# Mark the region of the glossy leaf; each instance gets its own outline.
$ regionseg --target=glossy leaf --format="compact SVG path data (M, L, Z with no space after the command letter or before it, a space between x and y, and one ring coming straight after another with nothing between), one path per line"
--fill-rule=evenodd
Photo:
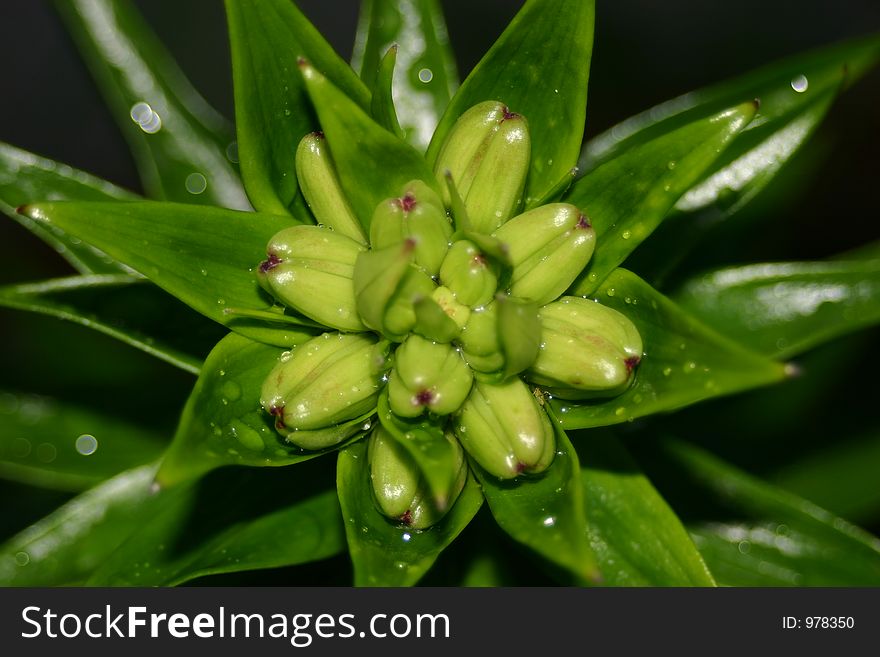
M91 201L114 200L132 200L138 197L108 182L68 166L0 142L0 211L18 222L52 247L80 273L117 273L129 271L126 267L89 245L60 231L48 231L40 224L17 212L16 208L27 203L45 200L70 200Z
M258 210L278 214L293 213L302 218L310 216L297 186L295 167L296 148L304 135L315 130L318 126L297 67L298 58L305 57L361 108L369 108L370 92L291 0L225 0L231 43L237 131L242 174L250 200Z
M291 225L291 218L170 203L140 202L123 204L97 203L45 203L26 206L22 211L29 217L51 228L57 226L69 234L93 245L143 274L156 284L199 312L231 329L258 340L289 347L305 338L307 333L300 328L234 316L224 311L230 308L262 310L269 307L273 302L259 287L254 271L265 253L267 243L276 232Z
M387 387L379 396L378 417L383 426L393 438L405 448L417 465L437 501L446 504L457 479L458 469L458 453L445 435L441 425L424 417L411 419L394 416L388 405Z
M206 360L199 378L183 412L173 443L166 454L156 480L166 487L224 465L283 466L306 461L338 448L319 451L306 451L288 442L274 429L274 419L260 406L260 396L263 382L277 362L283 351L231 333L217 345ZM367 418L357 420L354 424L364 424ZM353 440L363 435L362 431L354 435Z
M417 531L391 523L377 509L370 492L370 477L366 443L360 440L338 453L337 488L344 521L349 552L354 566L354 586L412 586L424 575L444 549L452 542L474 517L482 504L483 498L479 486L470 475L464 488L453 506L439 522L428 529Z
M129 0L71 0L56 3L116 119L132 148L145 189L155 198L241 209L250 208L232 159L234 146L229 124L209 106L193 87Z
M355 102L308 63L301 67L307 90L318 116L321 128L324 132L342 185L356 215L368 233L374 210L385 199L399 196L403 187L412 180L422 180L439 192L439 186L421 154L378 124Z
M436 0L365 0L362 4L352 64L368 87L373 87L380 61L392 43L398 46L397 58L399 71L392 86L394 103L408 142L422 150L426 148L441 116L458 86L458 76L440 3Z
M735 513L732 519L719 522L697 524L691 528L696 544L721 584L752 586L877 586L880 582L880 540L812 503L760 481L730 466L704 451L681 442L669 442L666 448L688 476Z
M608 432L591 432L574 436L581 448L583 467L581 474L585 495L586 514L591 547L596 556L602 576L601 584L612 586L715 586L713 577L679 519L615 437Z
M143 521L142 513L147 517L165 500L164 495L175 496L185 489L179 489L157 496L151 491L155 467L151 465L124 472L68 502L46 517L10 539L0 547L0 582L5 586L52 586L81 584L95 568L99 566Z
M77 276L32 283L0 287L0 307L37 313L76 323L114 338L190 373L198 374L204 354L220 336L223 331L144 279L123 274Z
M551 402L566 429L611 425L656 413L674 410L703 400L781 381L787 376L784 366L752 352L709 328L630 272L618 268L610 275L595 293L595 300L624 314L636 325L642 337L645 354L638 368L634 384L624 393L616 397L581 403L571 403L555 400Z
M514 539L527 546L552 563L568 571L578 583L595 582L599 577L595 558L589 544L584 512L584 496L578 457L568 438L557 422L551 418L556 434L556 454L550 467L539 475L506 480L499 480L485 472L476 463L471 466L479 479L488 505L498 525Z
M165 447L164 437L123 419L89 408L68 404L43 396L0 391L0 478L51 489L78 491L86 489L123 471L154 462Z
M327 491L291 504L271 513L234 522L235 513L231 514L217 503L223 502L241 507L242 503L230 498L241 493L231 490L213 502L223 523L221 527L200 528L206 535L196 536L196 531L187 525L194 522L193 513L201 513L197 507L204 495L192 494L179 496L163 506L148 522L141 525L93 574L86 583L90 586L174 586L205 575L297 565L333 556L345 550L345 538L335 491ZM252 504L253 493L244 493L244 499ZM249 484L259 486L259 481L253 480Z
M685 308L708 324L760 353L778 357L789 357L836 337L880 322L880 259L831 262L798 262L758 264L727 268L704 274L687 282L675 297Z
M393 99L393 82L398 50L396 45L389 48L387 52L380 62L378 71L374 81L371 105L371 115L374 120L399 138L404 138L404 133L399 123Z
M593 43L594 5L593 0L528 0L523 8L464 82L442 117L428 151L429 160L433 163L446 136L459 116L474 105L487 100L498 100L508 105L511 110L526 117L531 135L532 161L525 193L525 204L530 205L530 199L543 197L576 163L581 144L585 120L588 78Z
M597 236L597 247L591 262L571 288L579 295L589 293L640 244L653 232L672 208L678 198L702 176L730 142L755 116L756 104L748 102L712 115L702 117L684 126L646 141L633 142L631 146L575 182L564 199L587 212Z

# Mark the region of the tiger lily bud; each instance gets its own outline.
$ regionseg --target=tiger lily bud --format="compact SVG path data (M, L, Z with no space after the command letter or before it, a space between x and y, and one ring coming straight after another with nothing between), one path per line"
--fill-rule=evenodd
M513 478L523 473L538 473L550 466L555 454L555 436L549 419L530 389L519 378L513 378L502 384L493 384L477 381L454 421L455 433L464 448L487 472L503 479Z
M527 378L556 396L568 399L575 399L620 394L631 384L634 371L641 358L643 346L638 330L629 319L617 311L590 300L577 297L563 297L558 301L545 306L539 310L542 328L540 353L526 374Z
M490 265L489 261L476 245L467 240L461 240L452 244L447 253L440 268L440 282L453 292L458 302L471 307L478 307L490 302L497 288L498 280L496 273Z
M395 352L394 367L391 372L388 383L389 405L394 414L403 417L416 417L426 411L439 415L451 414L459 408L469 394L473 380L473 374L457 350L448 344L435 343L413 333Z
M524 117L511 111L501 102L488 101L476 105L462 114L451 130L439 153L434 171L441 180L447 170L451 173L456 189L464 202L472 231L489 234L514 214L521 201L531 156L531 144L527 123Z
M371 435L368 447L368 457L373 496L379 510L388 518L402 523L414 529L425 529L436 523L454 503L463 488L467 475L467 468L463 453L456 440L450 437L449 441L457 447L456 478L444 510L440 509L431 495L427 485L417 465L404 446L399 443L380 425Z
M358 316L352 279L357 255L366 249L350 238L321 227L304 225L287 228L274 235L267 248L268 258L259 266L258 275L261 285L279 301L326 326L347 331L362 331L366 328Z
M408 239L413 239L415 262L432 276L437 274L448 247L448 243L453 231L440 197L422 181L414 180L405 186L400 197L389 199L380 203L373 214L370 230L370 242L375 250L398 244Z
M551 302L566 290L587 265L594 251L596 239L595 233L587 217L574 206L566 203L553 203L533 209L515 217L495 231L494 236L507 244L509 257L513 267L510 289L512 295L541 305Z
M342 189L328 148L323 133L315 131L305 136L298 146L295 160L298 183L307 203L318 222L362 244L366 244L366 236Z
M376 406L386 360L385 345L368 334L355 334L326 333L296 347L285 355L270 373L262 385L261 406L276 419L276 427L290 442L306 449L315 450L330 447L359 430L358 423L340 432L338 425L357 419L371 412Z

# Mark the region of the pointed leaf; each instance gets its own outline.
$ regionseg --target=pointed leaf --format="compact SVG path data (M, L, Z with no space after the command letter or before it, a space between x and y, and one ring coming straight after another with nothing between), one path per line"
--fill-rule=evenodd
M308 210L298 190L295 167L295 153L301 138L318 127L297 66L298 57L305 57L361 108L369 108L369 91L314 27L290 0L226 0L232 57L238 139L242 173L250 200L259 211L287 215L292 209L298 217L309 217Z
M394 76L394 71L397 58L397 45L389 48L387 52L380 62L379 67L373 86L371 109L371 115L374 120L400 139L404 137L404 133L399 124L392 94L392 88Z
M410 419L394 416L388 405L388 393L386 387L380 395L377 412L379 419L383 426L393 438L405 448L418 466L436 500L445 505L456 482L458 471L458 452L446 437L442 425L431 421L426 417Z
M303 64L301 68L306 87L325 135L343 187L355 213L368 234L373 213L378 204L385 199L399 196L403 187L412 180L421 180L439 192L439 185L421 154L378 124L352 99L309 64Z
M606 432L592 432L583 436L581 453L584 464L581 477L586 497L586 510L591 546L598 560L603 584L611 586L715 586L713 578L682 523L615 437Z
M637 326L644 344L644 356L638 368L634 384L623 394L610 399L601 399L585 403L551 402L566 429L611 425L655 413L673 410L707 399L781 381L786 377L786 367L748 350L706 326L630 272L618 268L611 274L595 293L594 299L624 314Z
M499 347L504 357L504 377L506 378L522 371L530 366L537 356L540 347L541 329L537 305L530 303L521 302L506 296L499 295L496 299L498 318L498 339Z
M64 403L42 396L3 392L0 396L0 478L58 490L81 491L123 471L154 462L166 445L163 437L124 420L96 410Z
M589 71L592 49L595 10L593 0L528 0L498 40L462 84L443 116L428 150L429 161L434 162L445 138L459 116L471 107L486 100L497 100L505 103L515 112L526 117L531 135L532 161L525 193L525 204L529 205L531 199L543 197L576 163L584 129Z
M93 247L67 235L62 230L48 231L40 224L17 212L16 208L24 204L45 200L76 200L83 201L132 200L138 197L106 181L65 165L0 142L0 211L21 224L52 247L80 273L118 273L130 270Z
M133 5L129 0L73 0L56 3L134 153L144 186L150 195L160 199L246 209L250 207L230 156L233 152L230 126L198 94Z
M572 288L578 295L592 292L602 280L653 232L672 208L678 198L702 176L730 142L754 117L757 104L749 102L700 119L648 141L634 142L630 149L623 151L574 183L564 199L586 211L596 232L597 246L591 262Z
M194 312L144 279L121 274L107 275L77 276L32 283L0 287L0 307L38 313L76 323L109 336L193 374L198 374L204 355L222 334L222 329Z
M546 559L570 573L578 583L595 582L598 578L596 560L589 544L584 512L584 494L578 457L567 436L555 419L551 418L557 440L555 457L550 467L539 475L500 481L472 463L493 516L501 528L517 541L529 547Z
M726 268L702 275L686 283L676 297L683 307L708 324L760 353L777 357L789 357L836 337L880 322L880 259L832 262L770 263Z
M354 567L354 582L356 586L412 586L423 576L441 553L469 523L482 505L483 497L475 480L469 475L464 488L453 506L439 522L428 529L417 531L393 524L378 511L371 495L369 465L367 459L367 444L361 440L338 452L337 486L350 554Z
M167 452L156 479L161 485L171 485L221 466L233 464L255 466L284 466L308 460L338 448L342 445L322 451L306 451L288 442L274 429L274 419L261 408L260 399L262 384L284 351L233 334L221 340L205 361L202 372L186 405L172 445ZM350 424L363 426L369 415ZM357 440L362 434L356 434L349 440Z
M22 211L29 217L49 227L59 227L67 233L93 245L143 274L159 286L199 312L231 329L259 340L283 346L292 346L311 334L300 328L237 317L224 311L228 308L267 309L273 302L259 287L254 271L264 256L267 243L276 232L291 225L290 218L170 203L139 202L125 204L103 203L47 203L26 206Z
M736 514L734 520L696 524L691 528L696 544L721 584L751 586L877 586L880 582L880 540L855 526L810 502L776 488L730 466L701 449L679 442L668 442L665 449L681 467L684 475L698 483L704 494L708 492Z
M442 114L458 86L458 77L453 54L451 50L442 10L437 0L365 0L362 4L353 60L353 65L368 86L372 87L381 58L392 44L397 44L400 73L394 78L393 99L408 141L421 150L426 148Z

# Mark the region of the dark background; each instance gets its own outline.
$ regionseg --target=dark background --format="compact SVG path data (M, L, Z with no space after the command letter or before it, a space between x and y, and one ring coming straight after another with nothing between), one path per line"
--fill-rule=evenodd
M599 0L587 126L587 139L639 111L690 90L733 76L787 55L880 29L880 3L875 0L739 0L732 2L696 0ZM703 249L687 262L692 268L732 262L826 257L880 238L877 192L880 146L880 73L876 70L838 99L818 133L791 165L784 192L765 195L736 234L736 250ZM49 1L41 0L3 0L0 4L0 140L97 174L129 189L141 191L134 165L125 143ZM0 390L18 390L85 402L106 412L138 413L129 420L143 422L169 434L193 382L190 376L86 329L26 314L0 310ZM224 115L233 118L231 75L222 0L137 0L138 5L198 89ZM511 0L446 0L442 1L463 78L523 3ZM811 404L849 404L854 395L877 402L877 383L860 384L879 365L875 331L857 342L833 345L813 358L836 364L829 370L841 383L829 394L804 398ZM0 220L0 285L73 273L52 250L10 220ZM356 0L299 0L299 4L344 58L350 56L358 9ZM21 488L0 482L0 536L37 518L67 495ZM839 418L830 414L814 420L810 436L789 436L774 449L764 444L759 448L779 462L834 438L822 433ZM724 456L761 469L743 454L755 452L758 440L775 440L785 433L786 420L775 417L767 429L739 442L717 437L711 442ZM847 408L847 420L855 429L876 428L868 403ZM682 417L714 423L722 402ZM735 411L730 411L726 431L736 432ZM729 232L719 231L717 243L728 242Z

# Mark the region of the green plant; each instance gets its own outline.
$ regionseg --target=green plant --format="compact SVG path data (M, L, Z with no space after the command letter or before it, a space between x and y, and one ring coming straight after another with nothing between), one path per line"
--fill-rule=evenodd
M786 383L795 370L784 359L880 319L880 266L875 249L831 261L737 266L692 278L671 298L621 265L632 262L656 281L675 261L681 233L698 231L706 214L734 215L771 181L821 121L834 97L880 58L880 41L874 36L805 55L656 108L581 146L594 16L590 1L531 0L457 91L441 15L434 1L364 3L355 75L288 0L227 0L235 84L238 156L231 152L224 124L196 98L127 2L80 0L60 5L111 101L123 111L150 201L6 145L0 151L0 199L9 214L59 249L81 275L0 289L0 304L86 323L198 376L172 444L161 455L130 426L66 413L61 421L113 429L118 445L82 433L68 459L60 442L51 458L24 451L11 430L3 455L4 471L20 479L88 490L0 548L0 578L10 584L176 584L204 575L305 564L348 552L356 584L406 585L418 582L467 526L459 582L517 583L497 543L511 537L546 575L564 583L685 585L740 584L876 584L880 578L878 540L821 508L745 474L691 443L669 438L688 429L661 413L753 388ZM119 327L107 310L114 296L141 296L173 326ZM177 306L172 296L229 330L204 360L185 338L207 332L201 318ZM4 418L49 434L60 420L27 412L11 397ZM335 349L316 384L299 354L325 352ZM487 338L472 343L472 316L488 317ZM381 493L385 483L406 489L406 502ZM586 381L585 370L599 361L606 377ZM651 434L652 445L634 447L630 432ZM634 250L663 224L656 247ZM499 428L471 439L482 420ZM688 530L672 509L688 510ZM708 508L688 509L697 493ZM313 404L297 416L295 402Z

